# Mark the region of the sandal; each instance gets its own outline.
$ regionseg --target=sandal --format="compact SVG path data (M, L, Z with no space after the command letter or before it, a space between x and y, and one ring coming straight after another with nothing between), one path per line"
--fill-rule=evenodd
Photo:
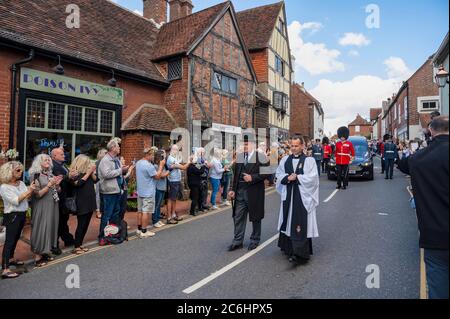
M77 248L73 250L72 251L71 253L76 255L80 255L84 253L84 251L80 248L82 247L78 248Z
M47 265L47 262L43 259L45 258L41 258L41 259L36 261L35 259L35 266L38 267L42 267Z
M178 216L173 219L178 222L183 221L183 217L178 217Z
M10 265L18 267L19 266L24 266L24 262L17 260L13 260L15 261L10 261L9 263Z
M84 252L86 252L90 251L90 249L82 246L78 247Z
M16 278L20 276L18 273L12 272L8 271L10 272L3 273L1 277L3 278L1 279L11 279Z

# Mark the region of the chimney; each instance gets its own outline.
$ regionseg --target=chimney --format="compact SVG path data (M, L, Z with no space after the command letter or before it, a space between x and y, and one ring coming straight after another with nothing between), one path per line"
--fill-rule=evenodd
M167 21L167 0L143 0L143 16L148 19L151 19L158 24L166 23Z
M187 16L191 14L192 14L193 5L191 0L167 0L169 1L170 13L170 21L173 21Z

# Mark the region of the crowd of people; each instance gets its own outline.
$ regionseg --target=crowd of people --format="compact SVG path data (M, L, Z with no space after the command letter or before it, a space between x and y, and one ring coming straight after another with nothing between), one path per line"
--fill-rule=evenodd
M256 145L247 139L234 153L215 147L211 156L204 148L196 148L191 156L185 161L177 143L167 150L150 147L143 150L141 159L128 165L120 153L120 139L113 138L104 149L99 151L95 162L85 155L78 155L67 168L63 148L54 148L50 155L42 154L35 157L27 173L29 186L23 182L24 168L20 162L10 161L0 167L0 192L4 205L4 221L6 236L2 257L2 278L16 278L20 274L11 270L9 266L21 266L25 263L14 258L15 250L25 224L26 214L31 207L31 247L36 267L42 267L62 253L59 244L60 237L66 247L73 247L72 253L78 255L90 251L83 243L94 213L100 220L98 239L101 246L113 243L110 238L127 228L124 218L127 209L128 189L131 179L135 179L137 195L137 235L141 238L156 236L150 229L178 223L184 219L176 212L177 201L183 197L183 176L188 187L191 201L190 214L194 216L207 210L216 210L220 204L230 206L233 200L234 238L229 250L241 249L248 216L253 225L249 251L258 247L261 236L261 221L264 217L265 180L275 186L282 197L278 229L280 233L278 245L289 257L289 261L299 263L307 261L312 253L312 238L318 237L315 211L318 204L319 175L326 172L331 157L336 161L339 188L345 189L348 183L344 174L355 155L347 126L338 129L338 141L331 141L327 138L307 142L301 137L295 137L287 141L272 144L269 149L264 141ZM382 171L387 179L392 179L395 161L401 171L410 175L420 232L420 246L425 249L425 259L430 298L448 297L448 116L434 117L429 126L430 136L425 142L411 141L396 141L388 134L380 141L371 141L370 146L373 153L378 153L382 160ZM75 235L70 233L68 225L70 214L76 214L77 224ZM265 166L269 167L274 156L278 167L276 171L264 170ZM165 216L161 215L161 206L167 196Z

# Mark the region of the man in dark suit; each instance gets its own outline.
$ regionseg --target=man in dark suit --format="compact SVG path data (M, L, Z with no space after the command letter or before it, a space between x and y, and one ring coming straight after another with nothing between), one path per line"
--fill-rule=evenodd
M66 199L70 194L71 188L70 181L69 170L64 166L65 159L64 148L56 148L52 150L51 155L53 166L52 174L56 176L63 176L63 180L60 185L61 186L61 190L59 194L59 215L58 236L63 240L65 247L69 247L74 245L74 239L73 235L69 233L68 219L69 221L70 214L65 207L64 203ZM57 247L53 247L52 253L59 256L62 252L57 243ZM77 176L74 172L72 176Z
M414 154L399 161L399 169L403 172L410 175L412 185L420 235L419 245L424 249L424 257L429 297L431 299L448 299L449 295L449 210L449 121L448 116L441 116L433 119L429 128L433 142L427 147L418 151Z
M243 153L237 154L237 160L233 168L233 178L232 191L230 191L229 196L235 202L233 206L234 232L234 240L228 250L231 251L238 249L243 248L243 244L247 220L247 214L253 225L253 230L250 238L251 242L247 250L253 250L259 245L261 236L261 222L264 217L265 187L264 181L267 177L268 171L264 172L264 168L268 169L269 164L265 154L258 152L255 148L255 143L250 136L244 136Z

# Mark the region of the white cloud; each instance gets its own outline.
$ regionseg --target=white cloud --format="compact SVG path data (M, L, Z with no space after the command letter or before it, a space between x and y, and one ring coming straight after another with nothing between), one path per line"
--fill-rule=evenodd
M331 131L333 135L336 134L337 128L341 126L345 126L355 119L358 113L365 118L369 119L369 108L381 107L383 99L385 100L394 93L396 93L402 84L402 80L406 80L407 78L402 79L389 77L385 79L376 76L368 75L359 75L348 81L334 82L324 79L320 80L317 86L309 92L321 102L325 113L325 132Z
M133 12L141 16L143 16L143 12L141 10L135 9Z
M359 47L366 46L370 44L370 40L369 40L361 33L354 33L350 32L345 34L343 38L339 39L339 44L343 46L355 46Z
M302 38L302 33L306 30L312 30L312 32L316 32L322 28L322 24L315 22L309 22L302 24L297 21L293 21L288 27L290 44L292 53L295 57L295 68L296 72L300 72L302 68L312 75L317 75L345 70L344 64L337 59L341 54L340 50L328 49L324 43L319 43L305 42Z
M356 57L360 56L359 52L356 50L350 50L348 54L348 55L352 57Z
M396 57L391 56L383 62L386 67L386 71L389 77L392 78L403 79L405 80L409 78L412 74L411 70L406 66L406 64L402 58Z

